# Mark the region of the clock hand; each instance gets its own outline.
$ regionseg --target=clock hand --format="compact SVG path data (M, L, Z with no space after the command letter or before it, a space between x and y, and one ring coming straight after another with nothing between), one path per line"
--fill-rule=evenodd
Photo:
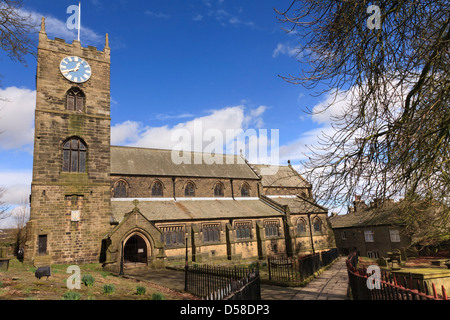
M78 71L81 64L80 61L75 68L67 70L62 71L62 73L67 73L75 71Z
M74 69L70 69L62 71L62 73L67 73L71 72L76 71L75 67Z

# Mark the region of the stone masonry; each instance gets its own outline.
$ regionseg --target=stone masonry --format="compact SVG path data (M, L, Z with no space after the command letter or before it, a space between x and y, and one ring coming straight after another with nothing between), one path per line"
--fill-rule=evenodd
M69 45L60 39L49 40L45 32L44 19L39 34L38 61L36 80L37 91L35 121L34 155L30 221L28 225L28 239L25 252L25 260L38 262L43 259L54 263L97 262L100 252L101 238L109 229L110 183L109 177L110 167L110 50L107 43L103 52L92 47L82 48L78 40ZM75 86L83 91L86 97L83 112L66 110L66 94L75 84L64 78L60 72L59 66L62 59L74 54L87 60L92 69L92 78L87 82ZM62 143L72 136L82 139L87 145L86 173L72 173L62 172ZM46 252L38 253L38 237L46 236ZM80 215L79 221L72 221L71 215L72 211L78 211Z

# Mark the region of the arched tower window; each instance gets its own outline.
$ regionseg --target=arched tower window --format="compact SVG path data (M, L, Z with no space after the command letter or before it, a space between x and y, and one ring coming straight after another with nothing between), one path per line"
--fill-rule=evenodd
M188 197L195 197L195 186L192 182L188 182L185 187L185 196Z
M78 172L82 173L86 172L86 159L87 147L85 143L78 137L74 137L67 140L63 143L63 172Z
M224 187L222 183L219 182L215 184L214 189L214 196L217 197L224 197Z
M128 184L123 180L119 180L114 184L114 188L113 193L114 198L125 198L127 197L128 189Z
M66 96L66 109L70 111L74 111L83 112L84 110L84 106L85 96L82 90L76 87L72 87L67 93Z
M247 183L243 183L242 187L241 188L241 197L249 197L250 195L250 188L248 184Z
M162 197L163 195L163 184L159 181L155 181L153 184L151 189L151 193L152 197Z

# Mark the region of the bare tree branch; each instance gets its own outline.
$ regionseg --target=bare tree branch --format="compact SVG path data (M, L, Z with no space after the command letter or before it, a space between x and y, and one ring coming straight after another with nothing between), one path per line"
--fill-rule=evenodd
M448 208L450 191L450 105L450 2L442 0L428 0L366 1L356 0L338 1L294 0L288 9L278 11L279 20L296 32L302 53L298 61L309 67L300 70L299 75L280 76L288 82L318 90L318 94L334 96L345 101L346 107L341 114L332 116L334 133L321 135L318 146L310 147L309 159L303 163L308 178L313 185L317 200L331 207L351 204L355 194L373 198L384 199L394 197L405 197L411 199L435 199ZM369 4L379 5L381 29L368 29L366 22L370 15L366 12ZM304 110L311 114L328 110L335 104L334 100L320 110Z
M25 56L29 54L35 55L35 39L32 34L37 33L37 27L30 15L26 15L21 11L22 5L22 0L0 0L0 48L7 52L8 56L14 61L18 61L25 64Z

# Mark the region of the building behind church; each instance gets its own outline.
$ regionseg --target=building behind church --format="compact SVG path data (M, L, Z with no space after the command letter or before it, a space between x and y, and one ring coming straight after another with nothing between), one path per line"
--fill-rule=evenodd
M125 263L160 265L171 260L184 259L187 249L189 260L200 262L219 260L262 259L273 254L303 255L328 249L335 245L327 221L327 210L314 202L310 184L289 165L277 167L276 174L264 175L265 165L250 164L240 156L224 155L223 164L173 164L170 150L110 146L110 50L107 36L104 49L100 51L90 46L85 48L75 39L71 45L60 39L48 39L43 18L39 38L36 84L35 136L30 220L27 226L28 237L25 249L25 260L36 264L63 263L67 264L99 262L116 267L121 258Z

